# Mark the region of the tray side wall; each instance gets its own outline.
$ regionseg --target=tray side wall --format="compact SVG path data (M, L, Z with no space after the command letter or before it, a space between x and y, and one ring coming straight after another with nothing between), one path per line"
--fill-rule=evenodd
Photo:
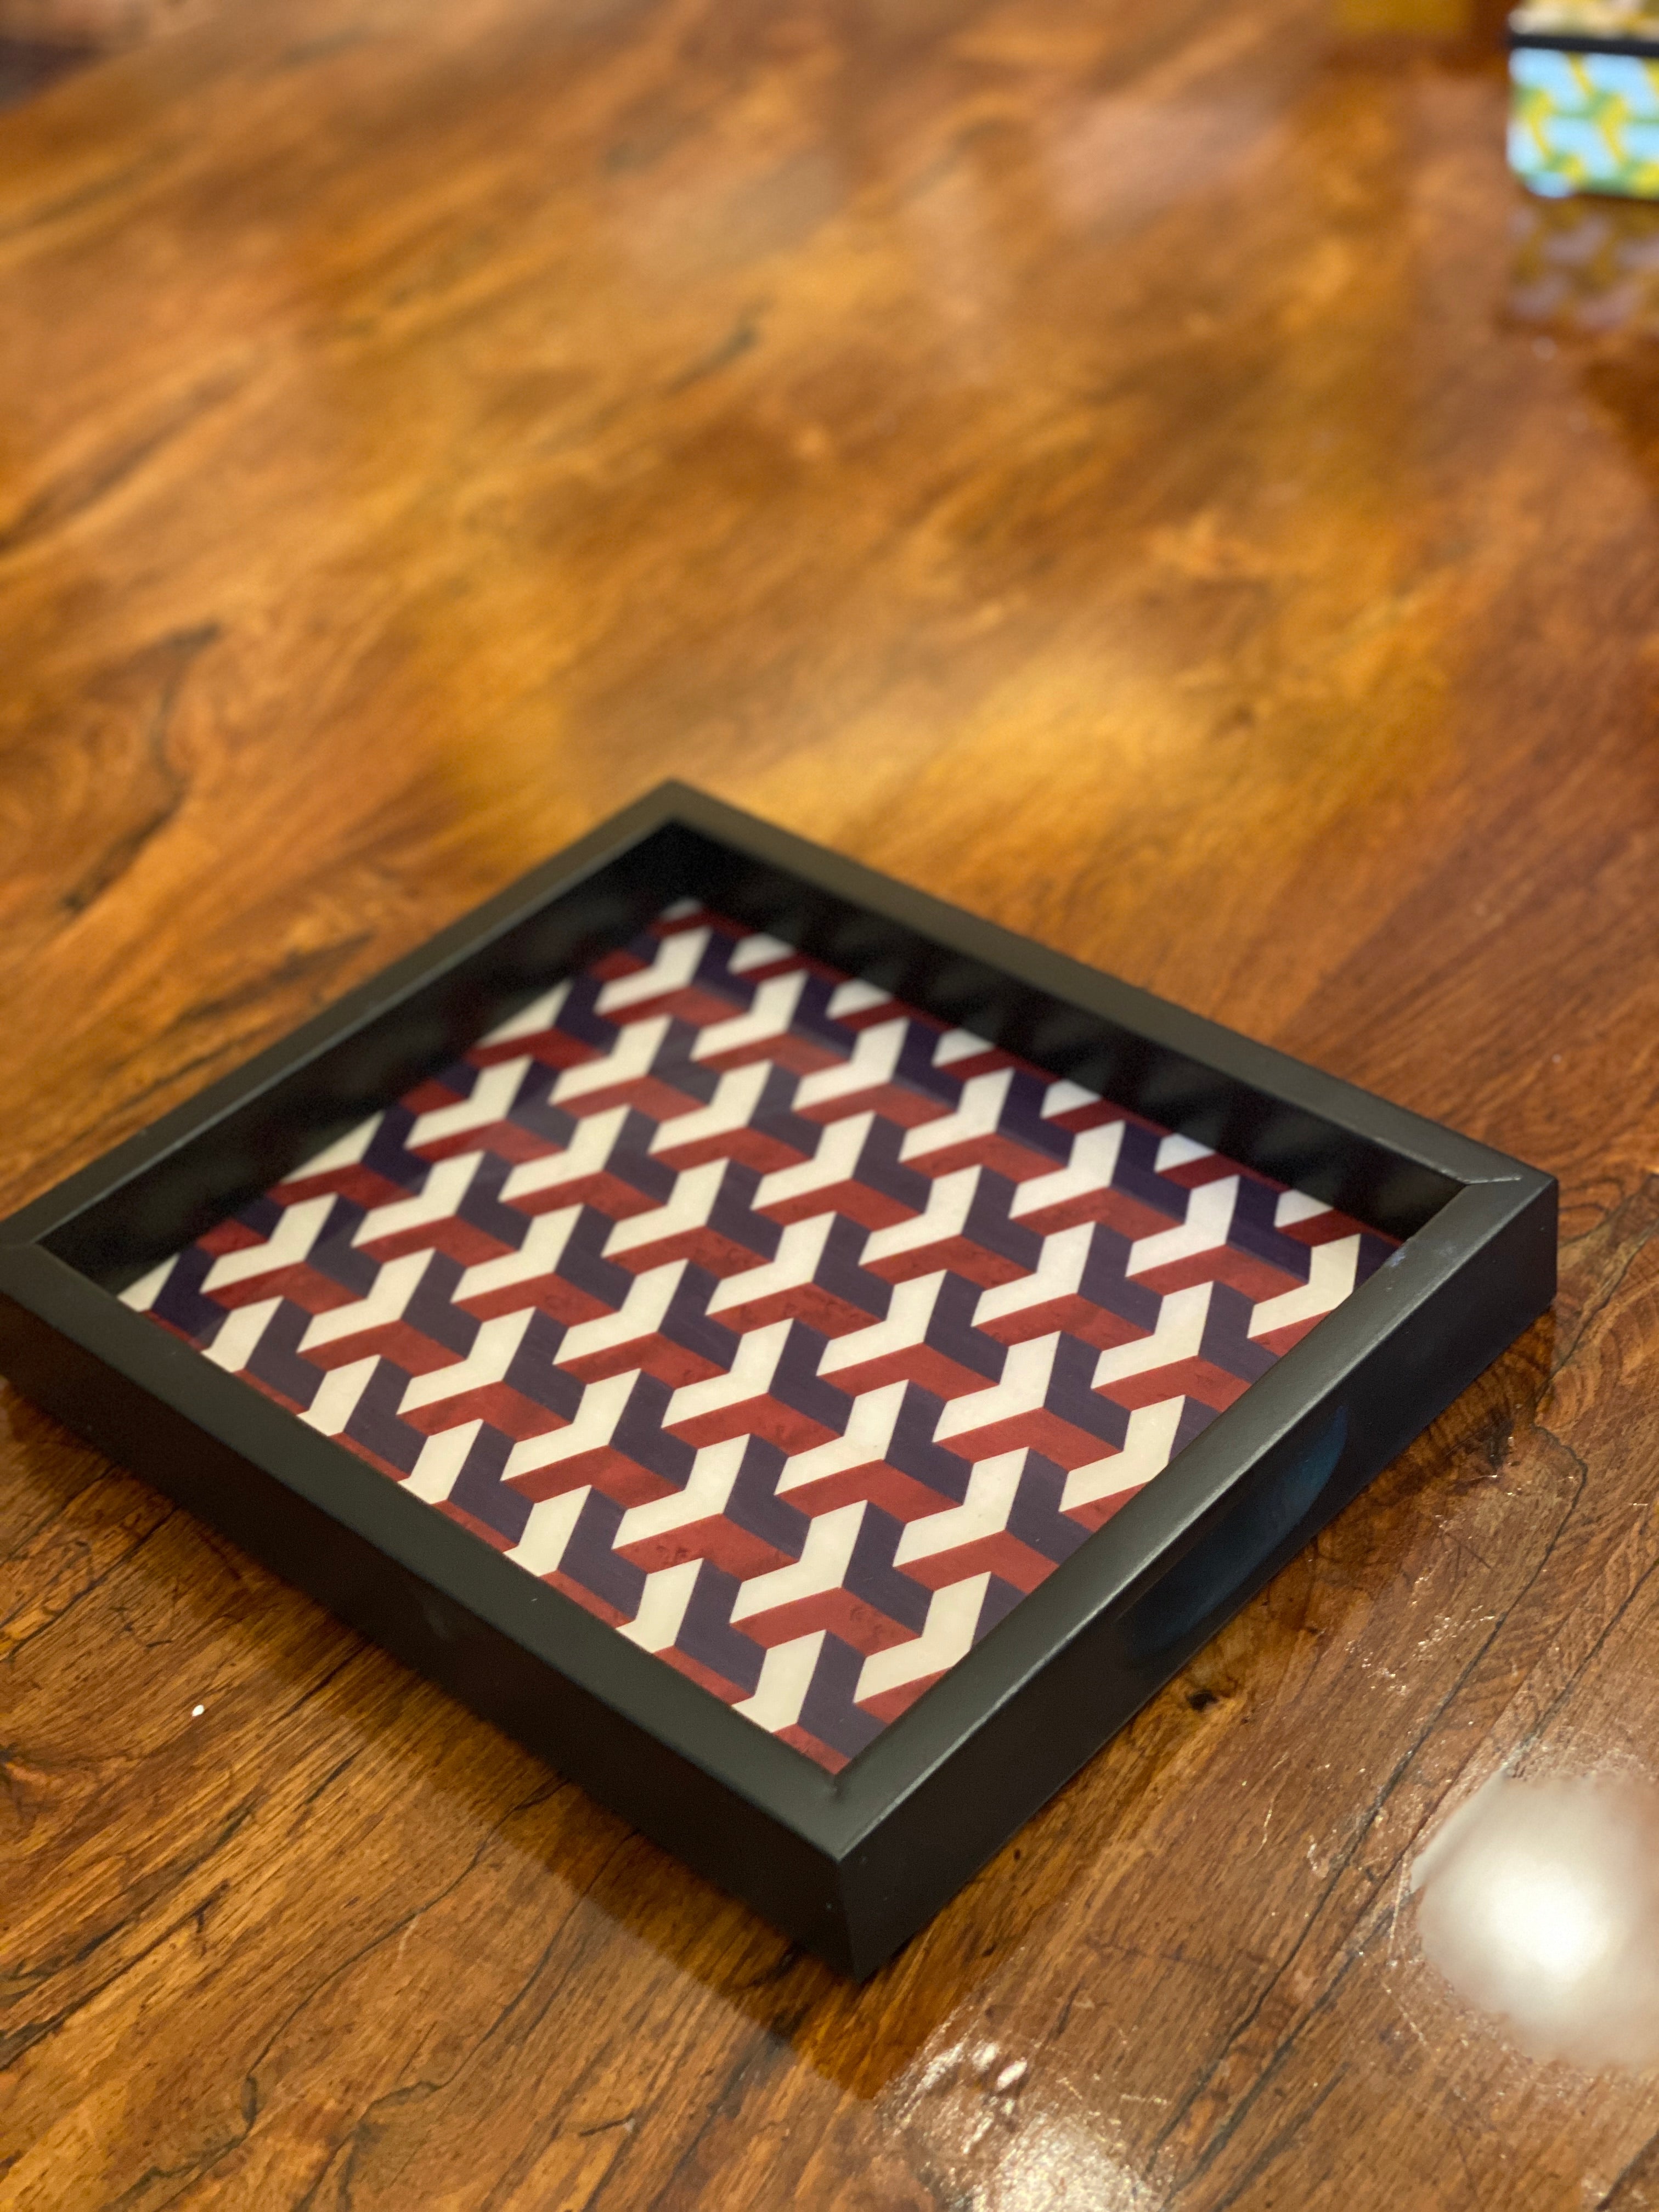
M301 1158L401 1094L550 982L624 939L675 896L695 895L854 974L870 977L951 1025L959 1025L1401 1237L1415 1232L1456 1193L1455 1178L1342 1121L1356 1093L1313 1070L1297 1070L1314 1104L1277 1097L1267 1083L1293 1065L1120 983L708 801L701 794L665 793L638 809L641 834L619 851L595 832L597 855L585 872L551 862L331 1008L289 1040L112 1155L27 1209L0 1233L39 1236L58 1258L115 1291L274 1183ZM1233 1058L1263 1060L1262 1082L1206 1056L1219 1048ZM1160 1018L1157 1036L1135 1026L1151 1011ZM676 818L675 807L710 824Z
M1308 1112L1200 1055L1219 1040L1258 1051L1179 1009L1159 1006L1170 1031L1190 1037L1189 1048L1135 1026L1135 1018L1159 1003L1110 978L828 854L813 854L812 878L789 864L797 842L773 831L753 840L782 848L778 858L696 831L698 895L752 927L787 939L842 970L868 978L953 1026L965 1027L1060 1077L1066 1077L1281 1181L1308 1191L1398 1238L1414 1233L1455 1194L1455 1180L1317 1112ZM1333 1109L1349 1087L1302 1068L1315 1089L1328 1089ZM976 936L988 939L986 957L969 948ZM1071 987L1080 987L1096 1004L1079 1003Z
M685 889L697 854L690 837L670 821L572 880L556 882L525 913L515 887L340 1001L296 1034L123 1147L110 1165L131 1164L78 1205L53 1204L98 1174L101 1163L0 1227L10 1237L44 1212L57 1217L40 1239L54 1255L105 1287L117 1290L280 1180L292 1167L463 1052L491 1026L555 981L626 939Z
M848 1856L843 1879L854 1973L868 1974L921 1926L1206 1642L1549 1307L1556 1291L1557 1186L1540 1179L1470 1258L1309 1413L1292 1434L1249 1468L1193 1542L1127 1602L1100 1615L1031 1676ZM1334 1434L1340 1448L1321 1464Z
M397 1561L0 1291L0 1370L33 1401L323 1606L570 1778L635 1827L844 1972L852 1969L835 1863L805 1840Z

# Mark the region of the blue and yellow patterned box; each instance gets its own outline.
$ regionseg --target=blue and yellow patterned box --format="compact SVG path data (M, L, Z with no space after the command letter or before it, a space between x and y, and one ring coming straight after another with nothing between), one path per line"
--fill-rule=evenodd
M1584 191L1659 200L1659 0L1532 0L1510 16L1512 98L1509 139L1510 163L1531 191L1554 198Z

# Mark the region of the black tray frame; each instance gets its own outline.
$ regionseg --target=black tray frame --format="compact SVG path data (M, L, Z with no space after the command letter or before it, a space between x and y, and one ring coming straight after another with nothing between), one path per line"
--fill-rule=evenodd
M1574 53L1607 54L1651 61L1659 59L1659 38L1518 27L1511 21L1507 33L1509 51L1540 50Z
M1556 1183L1547 1176L1142 992L680 786L663 785L250 1062L0 1224L0 1370L68 1425L580 1783L627 1820L845 1972L866 1975L920 1927L1228 1618L1548 1306L1555 1292ZM337 1134L447 1060L555 977L622 941L673 898L693 896L1242 1160L1404 1238L1401 1249L841 1773L832 1777L120 1302L115 1292Z

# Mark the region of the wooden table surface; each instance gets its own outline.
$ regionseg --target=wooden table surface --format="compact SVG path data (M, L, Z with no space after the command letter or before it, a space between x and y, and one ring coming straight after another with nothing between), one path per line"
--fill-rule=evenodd
M1226 1631L893 1964L848 1987L553 1775L8 1392L0 1403L0 2204L25 2208L1002 2212L1273 2212L1659 2207L1659 2078L1528 2057L1424 1960L1407 1875L1437 1822L1505 1763L1534 1777L1659 1766L1658 1192L1659 383L1642 272L1659 211L1527 203L1502 167L1503 75L1490 8L1425 0L229 0L176 36L88 69L0 119L0 1207L18 1204L217 1075L642 789L673 774L1554 1170L1565 1188L1562 1297L1540 1324Z

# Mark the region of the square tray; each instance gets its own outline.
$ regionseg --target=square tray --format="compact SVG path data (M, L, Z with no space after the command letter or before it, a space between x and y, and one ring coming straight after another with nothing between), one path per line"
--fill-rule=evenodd
M1255 1591L1547 1307L1554 1292L1556 1185L1545 1175L678 786L664 786L243 1068L0 1225L0 1370L45 1406L847 1972L866 1974L919 1927Z
M1529 0L1509 15L1510 111L1508 137L1510 165L1532 192L1554 199L1586 192L1644 200L1659 199L1659 7L1651 0Z

